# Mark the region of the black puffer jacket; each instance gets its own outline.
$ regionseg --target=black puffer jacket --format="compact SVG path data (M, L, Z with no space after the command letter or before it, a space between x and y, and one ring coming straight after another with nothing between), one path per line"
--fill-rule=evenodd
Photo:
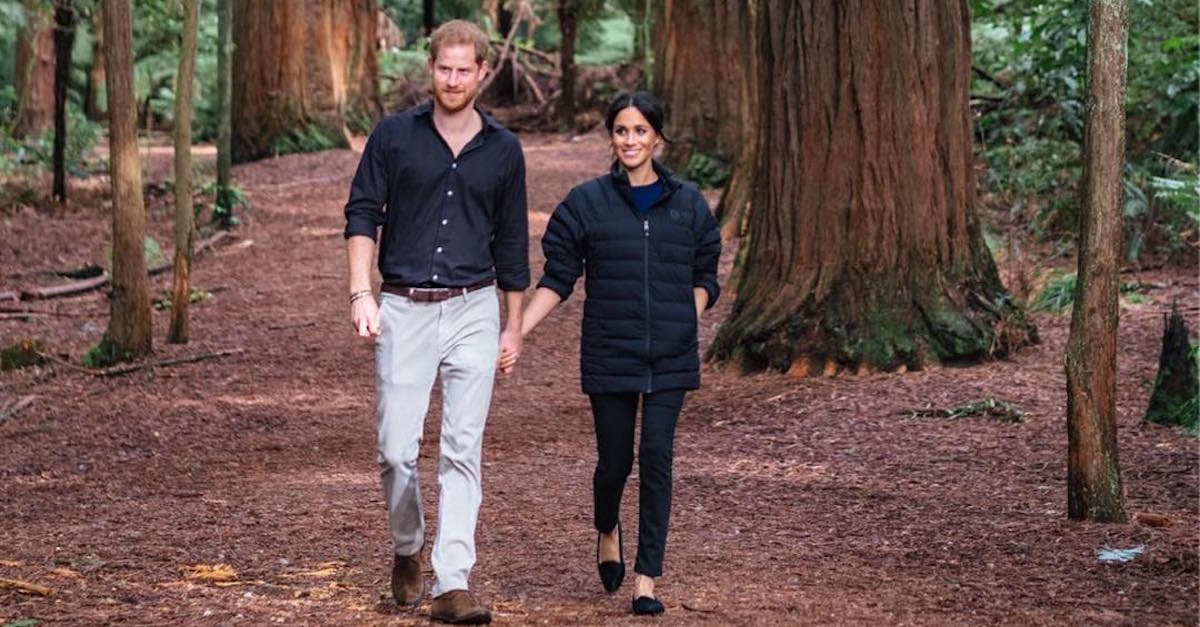
M666 190L643 220L635 208L627 174L614 163L611 173L574 187L554 212L542 241L546 260L544 274L538 286L552 289L565 301L579 276L586 271L580 378L585 394L698 388L700 377L694 287L707 289L710 308L720 294L716 278L721 246L719 226L695 185L682 183L668 169L655 162L654 167Z

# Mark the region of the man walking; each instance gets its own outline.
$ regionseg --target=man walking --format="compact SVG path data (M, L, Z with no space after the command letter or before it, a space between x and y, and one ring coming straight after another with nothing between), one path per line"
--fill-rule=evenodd
M352 184L346 208L351 321L360 337L375 337L378 452L394 553L391 586L397 604L418 605L425 594L420 562L425 529L417 472L418 451L433 381L441 376L443 403L438 480L441 487L437 529L431 559L436 578L431 616L450 623L487 623L492 615L468 591L468 579L475 560L474 534L481 497L481 446L499 352L520 353L521 299L529 284L527 216L524 160L516 137L474 106L487 67L488 37L474 24L457 20L442 25L430 35L430 67L434 100L384 119L370 135ZM380 227L378 266L384 280L378 305L370 287L370 267ZM495 284L504 293L507 315L501 332Z

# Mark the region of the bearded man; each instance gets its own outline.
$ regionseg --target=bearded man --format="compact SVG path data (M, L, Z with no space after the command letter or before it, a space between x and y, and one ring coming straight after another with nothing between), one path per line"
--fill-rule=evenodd
M468 579L476 558L474 537L481 496L481 446L499 354L520 354L522 295L529 284L527 212L524 159L518 139L474 105L487 69L488 38L474 23L449 21L431 33L429 64L434 100L383 119L371 134L353 180L345 210L348 248L350 319L358 335L375 341L378 456L394 555L390 587L397 604L418 606L424 595L421 554L424 543L424 520L417 473L418 451L433 382L440 375L443 403L438 472L440 488L437 531L431 555L435 580L431 617L447 623L490 623L491 613L469 593ZM378 265L383 281L378 303L371 287L371 263L378 239ZM507 314L501 331L497 286L504 296Z

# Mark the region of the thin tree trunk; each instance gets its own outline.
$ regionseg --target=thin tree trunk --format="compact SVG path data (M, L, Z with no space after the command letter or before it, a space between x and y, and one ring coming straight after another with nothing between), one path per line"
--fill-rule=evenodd
M758 94L760 131L746 262L732 312L715 339L709 355L754 370L771 368L803 375L820 372L914 369L931 362L969 362L1003 354L1037 337L1001 284L975 217L968 88L970 77L969 14L966 1L914 0L847 5L819 0L762 0L759 4Z
M88 86L85 101L85 113L89 119L98 120L106 114L106 106L102 104L102 97L105 80L105 73L103 45L103 28L102 7L99 3L92 8L92 61L88 76Z
M187 343L189 338L188 320L190 293L190 277L195 229L192 195L191 131L192 123L192 103L199 0L183 0L184 20L178 72L176 76L174 121L175 213L175 255L172 306L168 343Z
M145 219L142 192L142 181L136 130L136 101L134 89L131 20L131 3L127 0L105 0L103 5L105 36L106 86L109 108L110 163L113 205L112 283L110 323L102 346L112 360L125 360L150 353L152 349L150 297L144 250Z
M561 98L559 110L559 123L560 131L564 133L572 133L575 125L575 90L576 76L575 53L577 22L576 8L573 0L557 0L557 15L560 29L561 41L560 45L561 85Z
M47 13L40 8L39 0L24 0L25 25L18 31L15 55L15 82L17 89L17 109L11 133L16 138L41 135L53 124L55 55L51 20Z
M53 147L53 196L57 202L66 202L66 178L65 149L67 134L67 93L70 76L71 53L74 46L76 14L71 0L55 0L55 25L54 36L55 58L54 87L54 117L55 133Z
M1078 279L1066 352L1068 456L1068 517L1106 522L1122 522L1126 520L1116 438L1116 404L1119 259L1122 229L1121 199L1124 158L1127 3L1123 0L1091 0L1087 36L1087 96L1085 116L1083 210L1079 246Z
M423 0L422 5L422 20L424 36L428 37L432 33L435 28L435 4L434 0Z
M232 21L233 17L232 0L217 0L218 20L217 77L216 91L218 119L217 154L217 188L213 219L221 228L231 228L234 224L232 212L231 183L231 98L232 90L231 71L232 49Z

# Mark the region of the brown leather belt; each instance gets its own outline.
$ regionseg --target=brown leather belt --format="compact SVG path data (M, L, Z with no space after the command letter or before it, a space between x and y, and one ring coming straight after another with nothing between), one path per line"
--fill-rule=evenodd
M381 287L381 291L405 297L415 302L441 302L457 296L464 296L469 293L494 285L494 281L489 280L465 287L443 288L425 288L404 286L384 283Z

